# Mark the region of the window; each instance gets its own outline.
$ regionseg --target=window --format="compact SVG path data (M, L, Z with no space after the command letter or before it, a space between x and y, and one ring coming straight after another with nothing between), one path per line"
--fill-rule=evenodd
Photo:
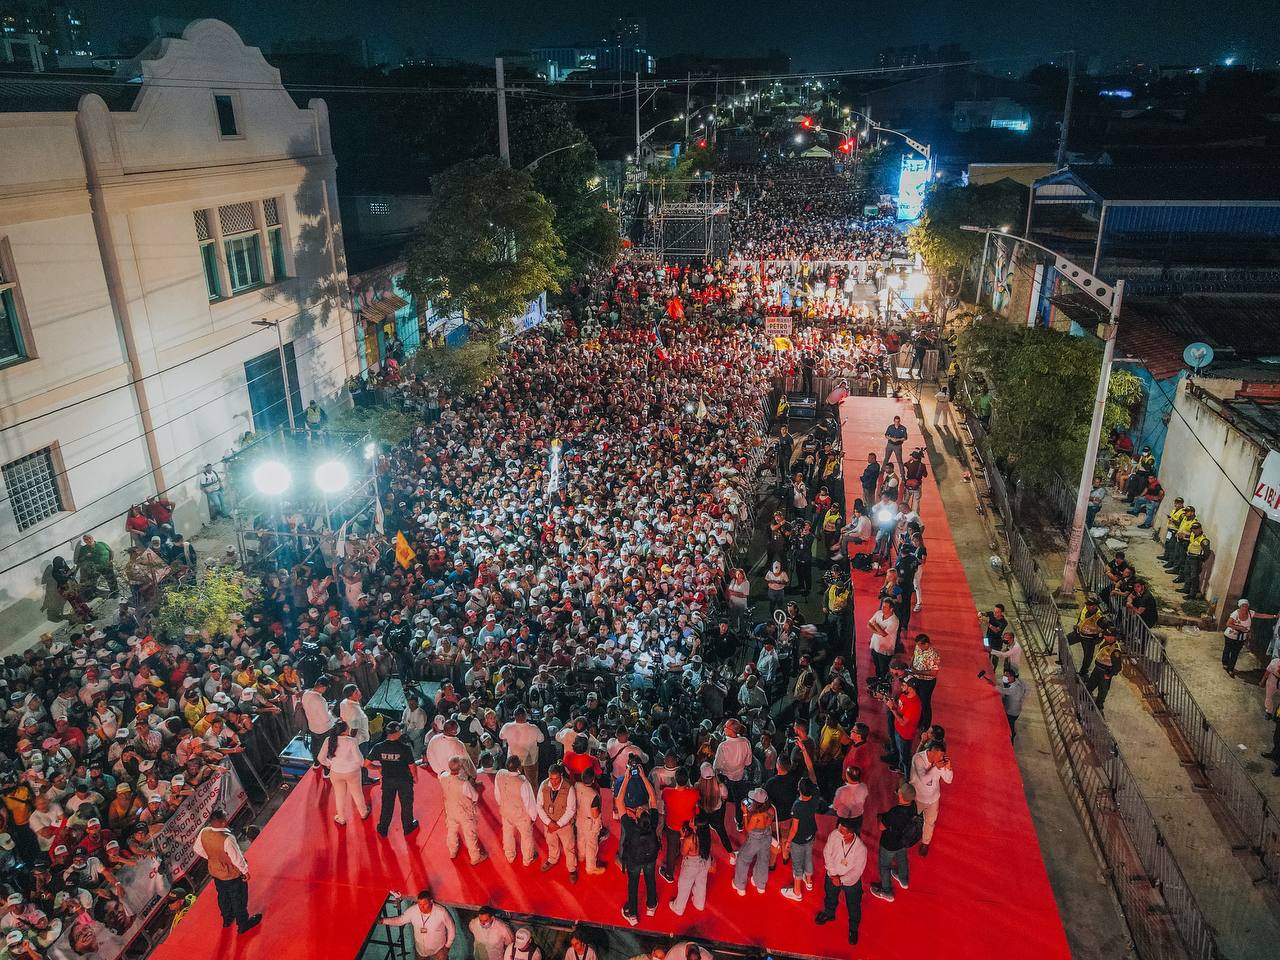
M370 215L383 216L390 214L390 203L385 201L370 200L368 206Z
M277 282L287 277L282 228L278 227L270 227L268 231L268 235L272 267L274 278Z
M11 274L6 270L4 257L0 255L0 368L28 359L18 312L17 285L10 278ZM0 247L0 254L5 253L4 249Z
M214 98L220 134L223 138L230 138L239 137L239 133L233 96L228 94L215 94Z
M197 238L200 244L201 257L209 300L213 301L221 298L221 283L215 242L210 232L209 210L196 210L193 215Z
M12 506L19 531L25 530L65 510L64 501L55 464L54 447L47 447L3 466L3 477L7 493Z
M224 246L232 294L241 292L262 283L261 246L259 235L255 233L225 239Z

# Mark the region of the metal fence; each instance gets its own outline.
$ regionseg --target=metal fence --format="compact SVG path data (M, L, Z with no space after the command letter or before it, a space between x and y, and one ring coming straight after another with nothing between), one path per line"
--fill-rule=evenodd
M1182 677L1167 657L1165 641L1115 599L1108 604L1126 656L1158 696L1166 714L1173 721L1202 774L1242 838L1243 844L1257 857L1269 883L1280 883L1280 816L1254 782L1238 753L1213 727ZM1101 546L1086 531L1078 567L1081 584L1090 592L1101 593L1108 584L1106 569L1107 561ZM1074 492L1067 482L1059 478L1043 499L1063 520L1065 503L1074 503Z
M1079 733L1062 732L1062 743L1083 807L1108 868L1110 879L1141 955L1162 958L1180 949L1194 960L1217 960L1221 957L1214 933L1164 838L1160 828L1097 705L1079 675L1075 657L1062 626L1059 610L1029 547L1018 530L1006 483L996 466L986 435L969 408L958 409L959 421L971 435L975 460L1003 526L1008 546L1010 571L1020 586L1034 638L1029 659L1057 723L1074 720ZM1062 668L1055 673L1049 665L1056 654Z

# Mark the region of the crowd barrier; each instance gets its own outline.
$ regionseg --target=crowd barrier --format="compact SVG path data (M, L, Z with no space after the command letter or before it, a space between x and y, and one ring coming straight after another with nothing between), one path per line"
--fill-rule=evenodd
M1197 767L1243 839L1243 845L1258 859L1268 883L1280 883L1280 816L1253 780L1236 748L1214 729L1180 673L1167 658L1165 641L1115 599L1109 605L1126 656L1158 696L1166 715L1172 720L1195 760ZM1086 530L1078 567L1080 584L1088 591L1099 595L1109 583L1105 574L1107 561L1099 543ZM1074 514L1075 489L1060 477L1044 493L1042 501L1049 506L1058 523L1069 524Z
M1079 729L1078 736L1064 731L1061 738L1073 778L1127 922L1142 956L1167 957L1170 937L1175 935L1191 960L1221 960L1214 933L1165 840L1160 827L1093 698L1080 677L1074 651L1068 641L1053 595L1040 573L1034 555L1019 532L1008 487L995 462L985 433L969 408L961 407L956 414L972 439L973 451L1004 529L1008 547L1010 569L1021 590L1035 642L1024 644L1042 690L1056 712L1055 696L1064 700ZM1062 666L1055 674L1049 667L1049 658L1056 655ZM1055 722L1066 720L1055 712Z

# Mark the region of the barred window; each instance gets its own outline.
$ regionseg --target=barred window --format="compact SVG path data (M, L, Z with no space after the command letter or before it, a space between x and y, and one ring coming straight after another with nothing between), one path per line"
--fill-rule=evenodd
M263 199L263 210L265 223L269 226L276 226L280 225L280 220L278 207L276 197Z
M25 530L65 510L62 491L55 467L54 447L46 447L3 466L3 479L13 509L18 530Z
M212 238L207 210L200 209L194 211L193 215L197 238L200 241L210 240Z

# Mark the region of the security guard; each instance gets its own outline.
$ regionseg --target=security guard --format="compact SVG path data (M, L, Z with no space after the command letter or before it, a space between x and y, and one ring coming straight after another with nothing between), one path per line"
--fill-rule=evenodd
M1200 574L1204 560L1210 549L1211 543L1199 522L1193 522L1185 550L1185 554L1180 576L1174 581L1183 584L1183 591L1190 600L1200 597Z
M826 625L828 638L833 646L843 650L843 644L847 642L846 631L847 612L852 598L851 584L834 577L825 592L823 605L826 613Z
M382 788L378 833L386 838L397 800L399 801L402 825L405 835L411 835L420 825L413 815L414 792L417 770L411 746L403 740L402 725L396 721L389 721L384 728L384 739L373 745L368 754L368 765L380 768Z
M1083 679L1087 677L1090 664L1094 657L1094 652L1102 633L1102 623L1103 612L1097 597L1089 596L1080 612L1074 629L1068 638L1070 643L1080 643L1082 647L1082 656L1078 671L1079 676Z
M1183 498L1179 497L1174 499L1174 504L1172 509L1165 519L1165 524L1163 534L1163 546L1161 558L1162 563L1167 563L1171 558L1178 529L1186 511Z
M1163 563L1169 572L1177 574L1182 568L1186 555L1187 543L1190 538L1193 524L1198 522L1195 506L1189 505L1185 508L1177 530L1172 554L1170 558Z

